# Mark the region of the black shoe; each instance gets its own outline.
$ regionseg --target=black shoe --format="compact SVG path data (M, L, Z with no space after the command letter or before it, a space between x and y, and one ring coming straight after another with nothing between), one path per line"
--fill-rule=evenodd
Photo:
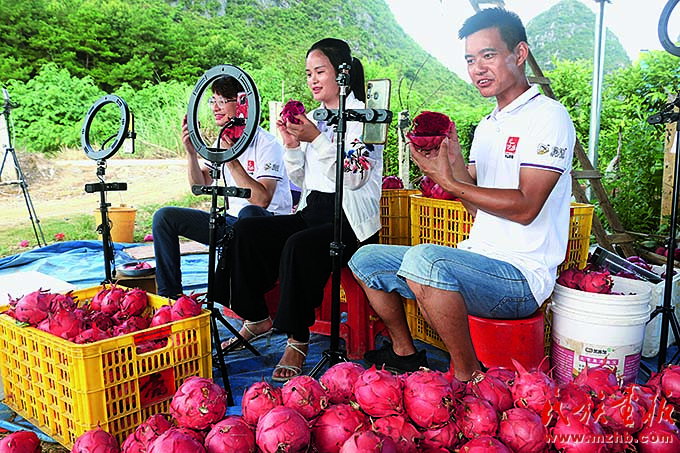
M364 360L370 365L374 365L378 368L382 368L391 372L400 374L403 373L418 371L421 367L429 368L425 350L421 350L413 354L406 356L399 356L394 353L391 343L385 341L380 349L367 351L364 355Z

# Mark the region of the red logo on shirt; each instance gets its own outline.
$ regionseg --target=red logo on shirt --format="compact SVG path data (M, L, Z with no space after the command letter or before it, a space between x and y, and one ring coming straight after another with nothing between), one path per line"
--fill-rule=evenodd
M255 170L255 164L253 160L248 160L247 165L247 171L252 172L256 171Z
M506 143L505 153L505 157L510 159L514 158L514 155L517 149L517 145L519 140L519 137L508 137L508 139Z

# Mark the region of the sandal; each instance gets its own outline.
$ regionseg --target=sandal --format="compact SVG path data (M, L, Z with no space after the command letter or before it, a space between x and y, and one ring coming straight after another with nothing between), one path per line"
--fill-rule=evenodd
M308 342L304 343L291 341L289 338L286 345L286 349L290 348L291 349L300 354L303 358L301 366L277 364L272 375L272 380L276 382L286 382L295 377L301 375L302 371L302 365L304 365L307 355L300 347L308 346L310 344ZM277 376L276 372L281 369L284 370L288 370L293 372L293 374L289 376Z
M271 336L273 332L273 325L267 330L260 333L255 333L249 328L268 321L272 321L270 317L269 317L259 321L244 321L242 327L250 337L246 338L242 333L243 338L233 337L221 343L221 346L224 354L233 351L237 351L244 350L245 348L244 340L249 343L264 337L267 337L267 341L266 346L269 347L271 343Z

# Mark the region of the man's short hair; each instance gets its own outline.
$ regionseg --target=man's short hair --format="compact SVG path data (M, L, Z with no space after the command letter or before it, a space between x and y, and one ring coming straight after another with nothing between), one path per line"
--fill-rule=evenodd
M498 28L501 38L506 44L511 51L521 42L528 42L525 28L521 20L517 14L500 7L483 9L466 20L460 29L458 35L460 40L468 36L481 30L489 28Z
M221 76L215 80L212 84L211 88L212 92L221 96L226 99L228 98L233 99L237 98L238 93L245 91L236 78L229 76Z

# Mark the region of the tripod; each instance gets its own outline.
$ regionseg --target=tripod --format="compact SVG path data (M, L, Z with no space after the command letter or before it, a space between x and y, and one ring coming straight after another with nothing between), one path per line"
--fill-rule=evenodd
M38 247L47 245L40 223L29 193L27 183L23 172L18 161L15 150L12 145L12 141L9 127L10 125L10 114L13 107L7 91L4 87L3 91L5 102L2 114L5 121L5 127L7 139L7 144L0 169L0 185L19 185L21 188ZM2 181L2 175L9 155L11 156L16 174L16 180Z
M226 365L217 323L219 320L238 340L235 344L242 344L254 354L259 356L260 354L226 319L220 310L214 305L215 297L215 291L217 235L218 226L224 223L223 213L226 209L227 197L250 198L250 189L219 186L218 182L220 178L220 163L212 162L210 173L213 181L211 185L192 185L192 193L196 195L209 194L211 198L209 229L208 288L206 298L206 306L211 313L210 321L213 343L219 368L223 379L224 387L227 393L227 402L230 407L234 405L233 396L230 387ZM222 207L218 207L218 195L224 198L226 204Z
M650 316L650 322L658 315L662 315L657 372L666 364L669 325L676 338L680 340L680 327L672 303L672 292L674 272L674 251L677 245L676 235L678 200L678 185L680 178L680 163L678 157L680 150L680 133L679 127L680 114L674 109L680 106L680 93L673 102L669 104L659 114L650 116L647 121L651 124L669 123L676 122L674 176L672 198L670 226L665 281L663 305L657 306ZM652 371L641 365L650 376ZM670 361L672 362L676 359L677 355Z
M330 246L330 254L332 258L332 284L330 339L330 346L322 355L321 359L310 372L310 376L315 376L328 364L333 365L343 361L347 361L346 351L340 348L339 342L340 332L340 290L343 248L342 239L342 208L345 149L345 140L346 124L348 120L361 122L388 123L392 120L392 112L388 110L376 110L372 109L360 110L346 110L346 99L349 86L349 74L350 66L344 63L339 66L337 80L340 90L338 112L331 110L318 110L313 114L316 120L327 121L329 125L336 124L337 147L336 164L334 220L334 236Z

